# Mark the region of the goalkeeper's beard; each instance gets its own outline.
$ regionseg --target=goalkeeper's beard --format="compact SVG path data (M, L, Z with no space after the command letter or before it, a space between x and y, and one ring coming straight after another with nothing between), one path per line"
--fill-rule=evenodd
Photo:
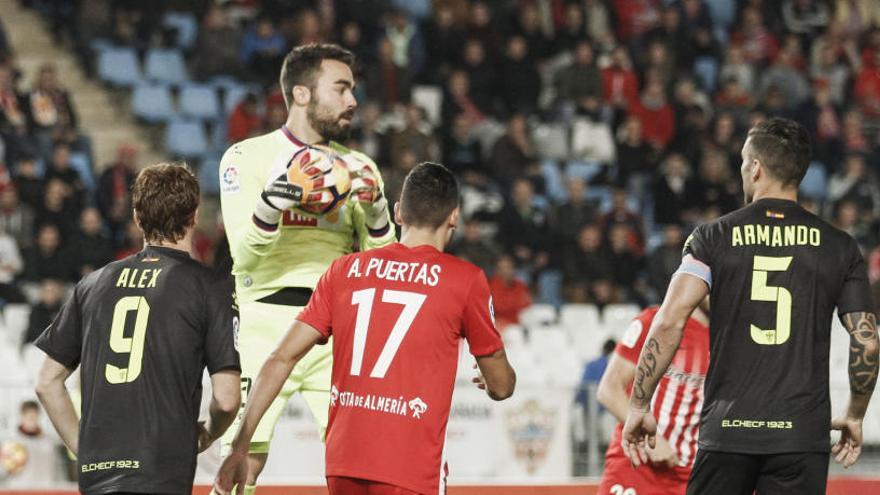
M335 117L329 117L319 111L320 102L314 97L307 106L307 111L306 115L308 123L312 128L326 140L339 142L343 142L347 140L350 134L350 124L343 124L339 122L344 118L350 120L354 110L343 112L339 115Z

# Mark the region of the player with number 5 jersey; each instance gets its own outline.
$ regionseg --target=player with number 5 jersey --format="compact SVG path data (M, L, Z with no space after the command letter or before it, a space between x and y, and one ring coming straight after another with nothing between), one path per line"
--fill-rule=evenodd
M311 300L260 372L230 456L224 461L214 486L219 493L228 493L233 484L244 482L244 457L251 433L292 367L313 346L334 338L332 381L326 452L326 474L331 495L368 493L423 494L443 493L445 478L444 444L461 340L465 338L482 374L476 381L496 401L512 395L515 379L494 321L491 298L486 278L479 268L444 252L458 218L458 187L452 174L442 165L426 163L415 167L406 179L395 217L403 227L401 243L339 258L320 279Z
M706 376L698 451L688 487L687 494L802 494L825 494L831 429L842 431L833 452L846 468L856 462L861 452L862 424L878 375L878 343L875 312L867 280L866 264L854 239L797 204L798 187L810 162L810 139L807 130L792 120L773 118L753 126L743 146L741 172L747 206L697 228L684 245L682 263L652 324L637 367L628 417L623 432L623 449L635 465L644 460L645 443L652 444L658 427L650 413L650 399L681 341L683 324L696 306L710 293L710 364ZM845 411L832 422L829 392L829 363L831 323L835 310L850 337L850 399Z

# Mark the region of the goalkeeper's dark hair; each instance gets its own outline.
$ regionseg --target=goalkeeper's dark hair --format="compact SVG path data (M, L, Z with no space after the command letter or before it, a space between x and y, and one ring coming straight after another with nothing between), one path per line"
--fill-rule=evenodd
M343 63L351 67L355 62L355 57L352 52L336 44L324 43L311 43L294 47L285 57L280 74L280 85L285 103L290 107L291 93L294 86L306 86L312 91L315 87L323 60L335 60Z
M149 243L174 243L184 238L188 230L195 222L195 215L199 204L200 190L198 181L193 173L184 163L160 163L142 169L135 180L132 191L132 201L139 225L144 233L145 241Z
M771 176L779 180L784 186L798 186L805 175L810 162L811 150L811 143L809 133L802 125L792 120L780 118L772 118L755 125L748 133L753 153L756 157L768 171Z
M437 229L445 222L454 209L459 206L459 189L457 181L451 171L443 165L430 162L423 162L412 169L407 176L402 189L400 201L400 215L404 223L410 226Z

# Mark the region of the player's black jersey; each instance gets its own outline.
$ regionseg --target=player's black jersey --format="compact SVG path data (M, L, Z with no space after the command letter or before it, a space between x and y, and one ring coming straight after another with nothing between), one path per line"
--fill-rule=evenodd
M96 271L81 280L59 314L35 344L51 357L72 370L81 364L82 413L78 456L80 490L88 495L114 492L165 493L191 493L196 464L198 416L204 367L211 373L226 369L241 369L234 341L239 321L230 283L220 279L181 250L149 246L141 252Z
M830 443L829 359L830 330L835 306L840 314L873 310L867 281L866 264L853 238L790 201L764 198L715 221L698 227L685 244L684 253L709 266L711 277L710 366L707 375L699 445L707 450L760 454L819 451L828 452Z

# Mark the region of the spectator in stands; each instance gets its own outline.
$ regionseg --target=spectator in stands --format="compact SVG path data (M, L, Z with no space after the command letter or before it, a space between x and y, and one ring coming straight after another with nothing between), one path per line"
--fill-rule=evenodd
M489 166L492 177L498 180L504 189L508 189L515 179L526 176L536 176L540 174L535 165L537 159L533 141L528 128L528 124L525 115L516 112L508 119L507 132L494 143L489 160Z
M605 102L610 105L618 112L624 113L628 110L635 110L639 101L639 92L638 79L633 69L629 55L625 47L619 46L612 52L610 65L602 69L603 93Z
M876 245L878 241L878 235L876 231L876 227L866 220L866 216L860 208L855 200L849 199L845 199L836 204L833 219L833 224L838 228L846 232L854 238L863 250L867 250L872 246Z
M38 175L37 160L35 156L29 154L21 157L18 161L15 170L14 182L18 189L22 202L36 211L42 206L45 187L45 181Z
M11 236L20 248L24 248L28 247L33 243L35 214L31 207L20 202L18 192L16 186L11 185L0 190L0 230Z
M741 207L741 188L738 178L734 177L724 155L713 150L707 150L703 155L699 171L699 187L698 202L701 207L705 209L716 207L722 215Z
M467 260L481 268L485 273L490 273L493 267L498 254L496 246L482 235L480 223L477 219L471 218L465 222L464 228L461 236L454 240L450 246L449 251L457 256Z
M674 223L680 220L686 214L692 219L695 212L691 211L699 205L699 184L694 180L691 166L684 156L677 153L672 153L661 163L660 174L655 181L653 189L653 195L655 203L654 212L654 221L659 224Z
M855 101L865 116L876 117L880 117L880 49L873 52L873 59L870 63L864 64L855 79L853 89Z
M880 187L876 174L867 168L864 154L850 153L845 158L842 170L831 177L828 184L828 199L831 205L836 207L838 203L845 200L854 202L861 211L871 212L874 216L880 216Z
M115 252L115 259L120 260L137 253L143 249L144 241L142 232L133 221L129 220L125 226L124 231L125 235L124 240L120 248Z
M48 180L42 205L37 211L36 220L36 225L52 224L58 231L63 240L69 239L72 234L76 231L76 220L78 217L78 211L73 204L68 198L68 186L59 179Z
M549 239L548 216L546 211L535 202L533 183L527 179L521 178L515 180L511 188L510 200L500 214L498 236L499 245L504 246L514 257L518 266L536 273L548 265L549 260L547 251Z
M568 249L574 246L583 227L594 223L597 218L598 206L596 202L587 199L587 188L586 181L580 177L573 176L566 179L566 190L568 199L552 209L551 226L556 245L563 249Z
M28 400L21 403L19 420L13 435L8 441L21 445L25 450L26 461L22 469L13 476L8 477L4 482L4 487L12 489L35 488L47 488L53 486L59 481L59 463L58 442L44 433L40 425L40 406L36 401Z
M586 225L579 232L576 245L565 248L563 258L563 291L568 301L575 303L585 303L591 300L591 288L594 283L601 280L606 280L611 277L611 269L606 251L603 247L602 231L596 225Z
M113 260L114 255L112 241L104 235L101 216L97 208L84 208L80 216L80 229L72 238L70 244L71 255L76 263L76 269L79 276L83 277Z
M588 394L591 387L597 387L608 365L609 357L614 350L617 344L614 339L608 339L603 343L600 356L588 362L585 366L581 379L580 385L575 400L586 407ZM598 407L600 412L604 410L603 406L599 403ZM594 390L590 397L595 397L595 392ZM590 331L591 329L585 329L582 331ZM602 438L607 437L602 434Z
M0 230L0 307L9 303L22 303L26 301L21 291L15 284L15 280L19 273L21 273L24 267L19 248L14 238L4 231Z
M25 97L17 90L12 67L7 63L0 63L0 137L5 144L7 157L14 159L25 153L29 144L28 131L27 105Z
M780 89L784 98L783 106L787 110L792 110L802 103L809 95L809 85L801 71L793 66L793 55L790 49L784 48L778 52L774 64L763 72L759 85L759 92L766 98L768 92L773 88Z
M851 69L847 64L843 63L839 54L836 46L826 44L820 49L818 55L810 66L810 77L815 81L814 88L821 87L820 83L824 84L830 91L830 99L836 105L840 105L844 103L848 89L848 85L851 74Z
M388 16L387 25L385 31L385 37L391 43L391 60L395 66L405 71L408 80L412 80L421 73L426 63L426 55L424 41L420 32L415 23L411 21L406 11L399 9L392 9Z
M863 153L870 153L872 145L865 133L864 119L862 113L857 109L851 109L846 111L843 118L842 141L843 148L845 152Z
M246 74L266 85L276 80L278 69L286 53L287 43L283 35L278 31L271 18L265 17L260 17L245 35L242 42L239 57L241 61L249 70Z
M446 134L443 144L443 163L458 176L467 173L486 173L482 164L480 145L472 131L472 123L466 114L458 114L452 119L450 132Z
M644 290L641 283L637 285L644 262L643 257L634 250L630 242L631 234L629 226L618 224L611 228L608 238L608 257L612 274L611 279L615 285L623 289L627 301L643 303L643 298L639 292Z
M212 3L207 7L192 51L199 56L192 57L192 72L197 79L204 80L221 75L240 76L240 48L242 44L242 36L240 30L232 23L227 14L227 7Z
M492 59L487 58L486 50L482 42L476 39L470 39L465 42L462 54L462 62L461 69L467 74L469 82L469 95L482 114L497 114L496 99L498 95L499 82L497 69Z
M513 112L521 112L527 114L534 113L538 108L538 100L541 90L541 78L533 60L529 56L529 46L522 36L515 35L508 39L506 53L500 65L500 94L504 109L504 115Z
M477 124L482 122L486 119L486 115L475 102L471 95L469 75L464 71L456 69L452 71L448 79L442 105L442 119L445 126L444 130L448 133L452 127L453 119L457 118L457 116L462 115L468 120L471 125Z
M464 30L456 23L453 10L448 3L437 3L435 7L434 15L428 20L425 29L425 34L427 57L430 62L425 67L426 74L424 78L435 84L439 84L447 78L453 67L459 64L465 36Z
M248 93L235 107L228 117L227 126L227 142L232 143L238 142L261 133L264 127L263 117L259 114L257 96L253 93Z
M719 79L724 80L733 79L737 81L745 93L751 93L756 84L755 67L746 60L744 49L740 43L732 43L726 48L725 61L719 72Z
M538 7L535 3L529 2L520 4L517 15L511 27L511 35L523 38L527 46L527 51L532 57L538 61L543 61L550 53L552 47L548 38L543 29L541 16Z
M377 60L365 69L365 89L368 99L378 102L384 110L391 110L394 105L409 102L412 81L409 72L404 68L397 66L394 62L394 48L389 38L383 38L378 41L377 52Z
M656 170L660 155L643 139L641 119L632 114L625 120L617 134L617 146L616 150L617 162L617 180L622 184L634 184L639 194L647 190L647 183L653 176Z
M663 225L663 239L661 244L650 253L647 259L648 283L656 294L658 299L665 293L672 276L681 264L681 253L683 242L683 233L680 225L674 224Z
M392 134L389 139L390 147L390 158L393 166L399 166L400 155L405 148L415 152L417 162L432 161L437 161L439 153L438 146L432 133L431 125L426 121L424 109L414 104L408 104L404 113L405 127L399 131Z
M628 205L629 196L625 188L619 187L615 187L612 191L611 209L607 212L600 216L598 224L601 229L604 239L608 237L613 226L620 224L630 227L629 234L630 234L629 243L636 253L644 253L644 235L642 230L643 222L641 216L630 209Z
M69 145L64 142L56 142L53 149L51 160L45 174L46 181L50 182L56 179L65 185L65 198L69 205L79 211L85 200L86 189L78 171L74 169L71 163L71 150Z
M573 62L558 72L556 81L558 104L566 108L571 108L579 114L588 116L595 119L599 117L602 101L602 75L595 63L592 44L588 40L578 41L575 46Z
M575 2L569 2L564 8L563 18L561 20L561 24L557 28L554 41L552 45L559 52L574 52L578 43L588 39L588 35L585 14L582 5Z
M54 224L44 224L39 229L35 246L24 251L24 262L25 268L23 278L30 282L41 282L48 278L56 279L67 282L77 280L71 257L61 249L61 237L58 229Z
M501 331L511 324L519 324L519 313L532 304L532 298L527 285L515 277L515 265L513 257L507 254L502 254L496 260L494 273L489 280L489 287L492 297L495 314L496 327Z
M745 91L739 79L735 77L729 77L722 81L720 90L715 97L715 110L719 112L728 113L732 115L736 121L744 121L749 108L753 105L753 100L751 95Z
M23 344L28 344L33 342L48 326L56 317L61 308L65 292L63 283L57 279L46 278L40 283L39 296L37 303L32 308L29 317L28 327L25 336Z
M739 29L732 34L731 38L734 43L741 44L743 48L744 58L748 63L763 64L775 58L779 47L778 41L765 24L763 12L755 5L747 5L742 12L742 19Z
M468 24L466 31L466 39L472 39L479 40L485 50L491 58L495 59L500 55L503 44L503 38L493 22L492 11L486 2L481 0L478 0L471 3L470 14L467 18Z
M657 150L664 150L675 134L675 125L673 111L668 101L662 80L649 76L649 79L639 101L633 109L633 113L641 120L644 139Z
M389 148L388 137L383 129L380 125L381 110L379 106L376 102L369 101L360 106L356 115L359 117L359 125L352 130L352 138L356 140L358 144L357 148L375 160L381 166L387 166L391 165L391 160L389 154ZM285 119L287 113L285 109L284 113Z
M75 133L77 125L77 118L68 92L59 84L56 67L53 63L45 63L39 68L28 99L32 133L41 150L42 155L48 159L52 155L53 141L72 131Z
M130 218L131 214L131 188L136 177L137 161L137 151L132 145L124 144L118 147L116 161L105 168L98 180L95 196L95 202L103 219L107 221L113 239L119 239L124 235L123 228Z

